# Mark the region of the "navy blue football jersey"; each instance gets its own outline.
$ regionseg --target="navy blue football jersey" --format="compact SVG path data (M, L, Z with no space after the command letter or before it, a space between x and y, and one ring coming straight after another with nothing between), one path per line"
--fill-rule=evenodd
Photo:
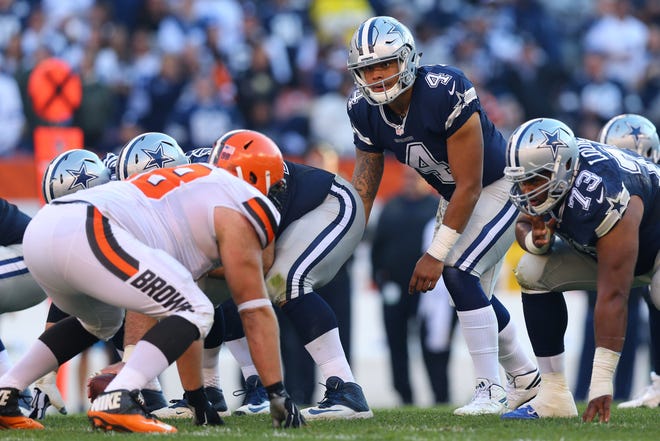
M444 64L419 67L413 88L412 99L406 116L402 121L387 105L377 106L369 105L357 88L348 100L347 110L354 132L354 141L356 148L369 152L392 151L399 161L416 169L421 176L447 200L451 198L456 185L449 166L447 154L447 139L463 126L474 112L479 112L484 143L483 187L503 177L505 158L506 141L488 117L480 102L473 85L459 69Z
M631 196L638 196L643 200L644 212L639 231L639 253L635 271L636 275L644 274L651 270L660 246L660 167L652 162L631 151L601 144L584 139L578 139L580 155L573 186L560 204L553 209L553 213L559 220L556 233L578 250L596 256L596 243L598 239L608 233L619 221L627 208Z
M334 174L321 169L285 160L284 165L284 177L285 185L283 190L273 195L272 200L280 212L282 218L277 232L277 236L290 224L321 204L328 194L334 179ZM211 148L199 148L185 153L191 163L200 162L208 163Z
M284 178L286 185L285 190L276 194L273 199L276 206L280 207L281 221L278 230L278 235L291 223L317 207L323 202L328 195L335 177L334 174L322 169L301 164L285 160L285 169Z
M0 197L0 246L5 246L22 243L24 233L31 218L26 214L19 210L17 206L8 202L4 199Z

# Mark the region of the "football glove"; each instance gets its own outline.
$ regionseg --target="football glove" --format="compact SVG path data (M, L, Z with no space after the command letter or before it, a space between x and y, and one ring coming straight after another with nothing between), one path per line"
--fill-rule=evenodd
M284 388L284 387L280 382L276 390L269 390L268 394L270 402L270 412L272 419L272 424L274 428L278 428L282 427L287 428L297 428L305 425L306 423L304 418L295 404ZM270 386L267 390L272 388Z
M194 414L194 421L196 425L223 425L224 422L210 402L203 387L193 391L186 391L184 395L189 404L193 408Z

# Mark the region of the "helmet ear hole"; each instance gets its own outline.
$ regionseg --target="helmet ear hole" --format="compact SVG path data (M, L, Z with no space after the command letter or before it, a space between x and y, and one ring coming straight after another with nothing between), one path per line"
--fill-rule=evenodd
M254 172L250 172L249 175L249 181L252 185L256 185L258 180L256 175Z

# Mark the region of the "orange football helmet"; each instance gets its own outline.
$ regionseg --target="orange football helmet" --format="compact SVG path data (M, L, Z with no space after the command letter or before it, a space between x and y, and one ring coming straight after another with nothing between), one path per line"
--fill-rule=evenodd
M209 157L209 162L232 173L236 176L251 184L265 195L268 195L270 189L284 178L284 164L282 154L279 148L270 138L263 134L252 130L236 130L226 133L215 142Z

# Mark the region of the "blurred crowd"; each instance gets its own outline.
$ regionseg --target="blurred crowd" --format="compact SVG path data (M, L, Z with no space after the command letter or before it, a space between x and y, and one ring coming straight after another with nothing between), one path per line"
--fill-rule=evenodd
M45 123L34 114L26 91L28 76L38 62L49 57L64 59L81 76L84 99L69 124L83 128L86 147L100 154L115 150L137 134L146 131L162 131L174 137L185 150L211 145L220 134L238 127L262 131L276 141L288 155L302 156L314 144L330 144L342 157L353 155L352 133L344 105L353 83L346 69L347 42L354 29L369 15L393 15L412 29L424 64L452 64L464 70L473 82L488 114L506 137L521 121L540 116L558 117L572 127L578 136L596 139L599 128L614 115L626 112L642 114L658 125L660 121L660 2L654 0L113 0L0 0L0 119L3 123L0 157L32 152L32 129Z

